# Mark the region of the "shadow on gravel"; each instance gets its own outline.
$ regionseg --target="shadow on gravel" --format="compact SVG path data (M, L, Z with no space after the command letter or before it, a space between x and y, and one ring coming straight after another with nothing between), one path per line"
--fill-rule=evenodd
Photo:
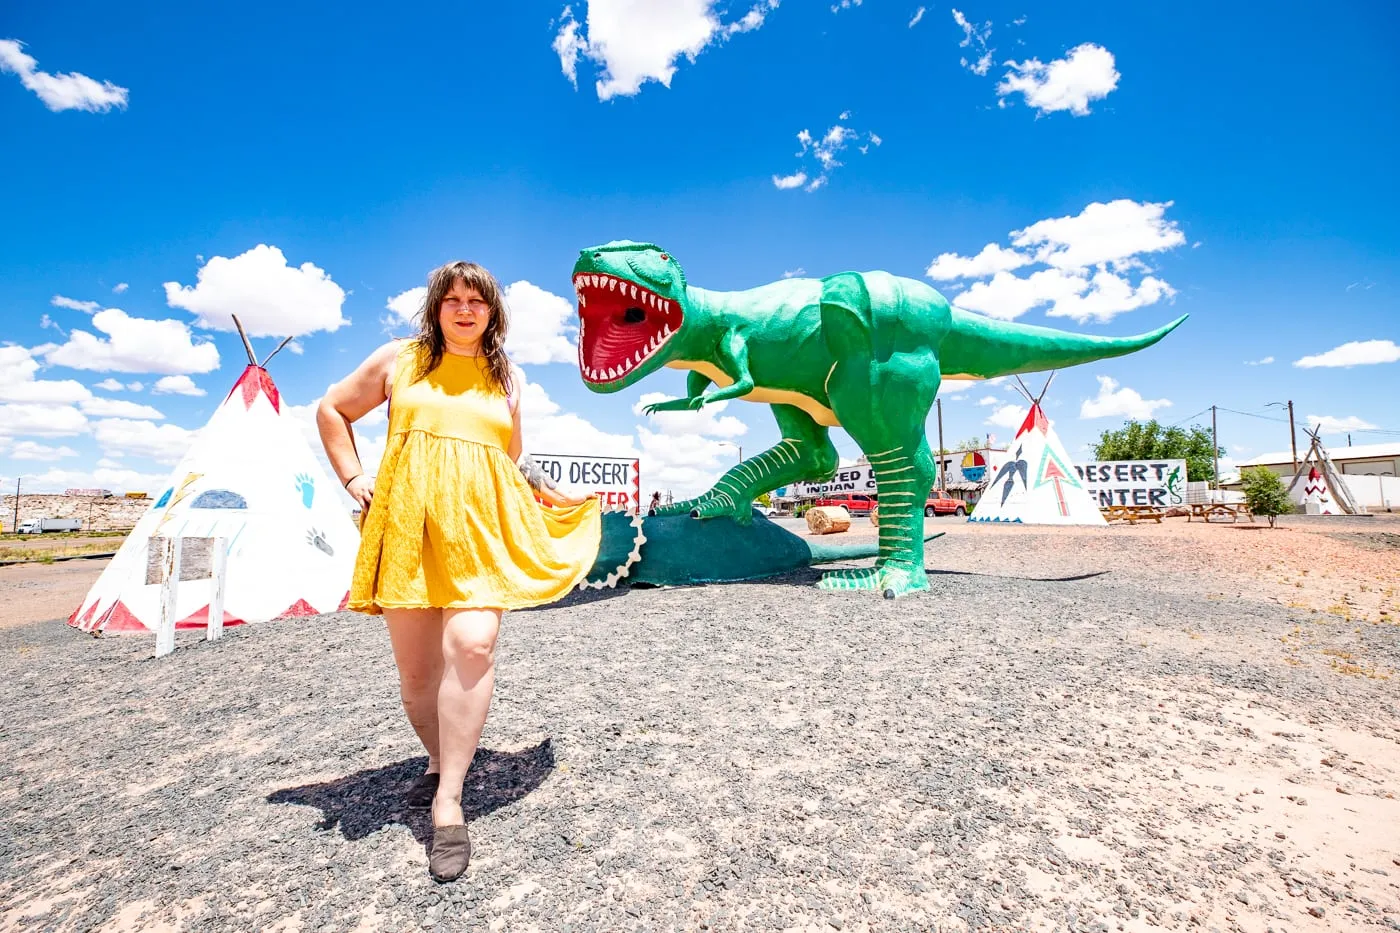
M538 606L511 610L512 615L579 606L626 596L630 586L620 582L615 588L598 590L574 590L554 602Z
M994 579L1023 580L1038 582L1076 582L1109 574L1111 571L1106 570L1059 577L1032 577L1009 574L996 574L926 568L926 573L933 576L966 576L985 577ZM753 582L804 587L813 586L822 579L823 571L818 568L807 571L799 572Z
M266 797L269 802L309 806L321 809L323 817L316 827L322 830L338 829L346 840L358 841L391 824L405 825L421 845L429 846L432 836L431 812L406 809L402 799L416 778L426 769L427 759L420 756L379 768L361 771L334 781L279 790ZM517 801L538 788L555 768L555 756L550 738L533 747L516 752L498 752L479 747L470 767L463 796L463 808L467 823Z

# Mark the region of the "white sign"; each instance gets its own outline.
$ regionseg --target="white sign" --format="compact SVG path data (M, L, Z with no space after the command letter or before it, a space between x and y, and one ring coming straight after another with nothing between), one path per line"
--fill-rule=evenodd
M873 467L863 464L840 468L831 479L823 483L796 483L788 487L787 494L795 496L824 496L829 494L850 492L866 494L875 493L877 488Z
M1121 505L1152 506L1166 508L1183 505L1186 501L1187 481L1186 461L1178 459L1089 462L1075 465L1076 471L1100 506Z
M546 454L531 454L532 458L560 490L577 495L592 495L598 497L604 511L626 511L635 515L640 509L640 464L639 459Z

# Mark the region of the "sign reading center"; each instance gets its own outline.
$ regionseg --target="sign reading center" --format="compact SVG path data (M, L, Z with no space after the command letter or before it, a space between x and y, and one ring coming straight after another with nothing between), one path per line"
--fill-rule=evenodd
M1137 460L1124 461L1088 462L1075 467L1080 478L1101 507L1116 505L1154 506L1168 508L1185 504L1187 470L1185 460Z
M635 514L640 510L640 464L639 459L546 454L531 454L532 458L560 490L577 495L592 495L599 498L604 511L625 511Z

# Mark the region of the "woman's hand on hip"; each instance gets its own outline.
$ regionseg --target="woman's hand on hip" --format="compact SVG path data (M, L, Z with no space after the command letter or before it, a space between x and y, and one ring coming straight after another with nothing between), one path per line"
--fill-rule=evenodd
M360 506L363 512L367 512L372 502L374 482L366 475L362 474L353 478L346 486L346 490Z

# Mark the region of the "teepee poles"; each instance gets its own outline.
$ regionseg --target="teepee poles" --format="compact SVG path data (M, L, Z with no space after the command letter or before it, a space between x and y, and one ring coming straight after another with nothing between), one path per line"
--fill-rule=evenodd
M249 361L250 365L254 366L258 366L258 362L253 348L244 328L236 315L231 315L245 348Z
M260 365L262 368L266 368L267 364L272 358L292 341L294 337L288 336L265 358Z

